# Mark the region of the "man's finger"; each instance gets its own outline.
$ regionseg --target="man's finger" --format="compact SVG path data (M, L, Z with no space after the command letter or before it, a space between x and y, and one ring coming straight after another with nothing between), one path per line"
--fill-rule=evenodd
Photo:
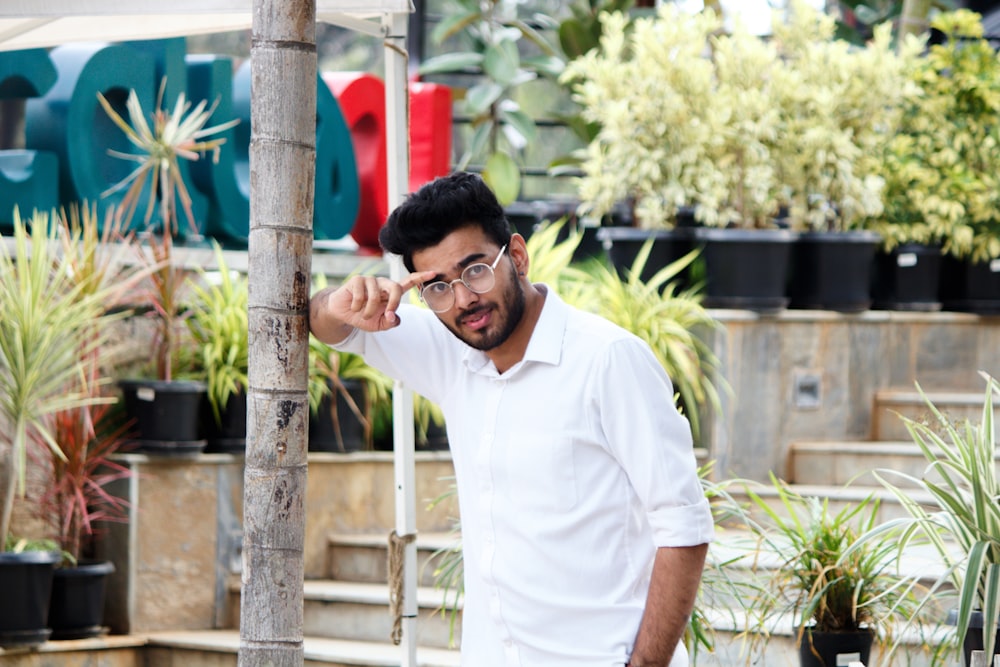
M411 273L402 279L399 283L404 292L419 284L426 282L438 274L434 271L424 271L420 272L415 272Z

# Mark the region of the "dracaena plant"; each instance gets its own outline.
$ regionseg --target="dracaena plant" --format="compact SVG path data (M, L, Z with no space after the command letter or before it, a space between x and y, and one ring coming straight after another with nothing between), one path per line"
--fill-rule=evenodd
M956 423L937 407L917 386L927 405L929 416L921 421L903 417L908 432L926 460L927 466L919 478L896 471L878 470L874 475L900 502L908 515L871 530L867 538L878 540L885 531L900 531L900 549L915 540L929 540L945 568L940 578L931 588L935 591L953 590L957 596L957 637L960 643L970 630L970 618L975 610L983 614L982 639L986 655L993 655L996 648L995 639L1000 618L1000 476L997 471L997 449L994 406L1000 394L1000 381L982 373L986 385L980 419ZM912 489L920 490L931 499L929 503L918 501Z
M171 111L162 108L165 79L157 97L156 107L148 120L134 91L130 91L126 104L128 121L124 119L99 92L97 98L108 116L136 148L136 153L109 151L112 156L137 163L135 169L126 177L102 194L106 195L125 190L119 211L126 224L130 222L144 194L149 193L145 208L144 222L148 227L153 221L153 213L159 209L160 232L146 235L145 244L134 243L138 259L148 270L149 279L142 297L156 323L154 355L157 376L163 380L172 380L181 322L186 316L181 309L187 272L173 260L173 244L179 221L178 202L189 224L195 226L190 196L179 168L179 159L196 160L209 151L217 160L224 138L209 138L234 126L237 120L206 127L215 109L203 100L193 107L181 92Z
M892 637L895 626L904 622L919 630L923 626L918 612L924 592L918 581L898 568L896 532L887 529L879 533L879 539L861 540L878 525L878 499L873 495L835 511L828 498L801 495L772 473L770 481L775 502L757 485L749 483L746 488L751 510L745 515L756 543L750 552L751 566L758 584L754 597L745 601L748 622L743 633L748 664L765 651L770 634L782 619L790 618L797 633L797 642L809 645L811 632L870 632L887 652L883 657L887 665L896 645Z
M112 458L126 445L129 425L123 422L108 403L75 407L49 416L49 427L57 439L63 456L53 456L39 463L48 472L48 479L35 507L41 517L49 521L65 559L75 565L86 552L89 542L100 535L99 523L127 521L129 504L125 499L110 493L106 487L113 482L130 476L130 469ZM102 398L97 385L89 385L96 398Z
M51 224L48 215L36 213L28 224L15 212L12 252L0 254L0 355L0 420L5 426L0 432L0 504L0 535L6 536L16 489L24 490L27 449L30 442L40 442L58 458L65 458L49 419L53 414L110 400L81 388L81 379L92 366L94 356L108 338L107 324L117 316L109 314L105 307L114 301L111 288L98 282L83 282L74 272L74 263L64 260L60 251L59 225Z
M248 326L248 283L245 275L230 271L220 246L216 243L214 247L217 269L211 275L203 270L199 272L200 280L191 284L190 316L186 322L199 355L198 363L206 379L209 400L217 423L221 423L222 412L231 396L245 393L248 387L249 353Z

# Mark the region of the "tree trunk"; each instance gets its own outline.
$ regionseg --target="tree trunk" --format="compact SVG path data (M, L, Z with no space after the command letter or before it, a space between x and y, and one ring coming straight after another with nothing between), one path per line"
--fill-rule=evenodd
M303 585L308 413L307 376L314 181L317 67L315 39L315 0L253 0L250 171L251 193L248 259L249 293L249 377L247 449L245 464L243 558L239 666L299 667L303 664Z
M900 17L899 32L899 42L902 43L902 38L907 34L919 35L923 34L929 27L929 23L928 18L931 6L931 0L904 0Z

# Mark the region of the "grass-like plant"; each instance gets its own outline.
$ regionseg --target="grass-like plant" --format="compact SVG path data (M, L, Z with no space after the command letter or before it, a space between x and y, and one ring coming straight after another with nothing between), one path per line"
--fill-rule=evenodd
M926 422L904 417L905 426L927 461L927 468L919 478L896 471L878 470L874 475L900 501L909 516L891 521L871 532L870 537L877 538L886 531L900 531L901 549L919 538L930 541L946 569L932 588L937 591L947 584L958 594L956 639L961 643L970 629L970 618L976 610L982 614L983 646L988 657L996 651L995 639L1000 618L1000 479L997 472L997 449L993 402L1000 394L1000 381L983 373L986 385L981 418L978 423L968 420L956 424L919 389L931 416ZM914 497L913 488L925 492L932 499L930 507Z
M881 539L858 540L863 535L869 535L878 524L879 500L872 494L856 504L848 504L836 513L831 509L829 499L800 495L771 473L771 485L778 501L775 505L750 484L746 485L751 507L746 519L755 538L752 570L760 575L757 597L747 602L748 619L745 633L748 661L764 650L775 625L783 620L791 622L797 633L797 642L808 646L813 632L869 632L891 651L894 646L891 637L897 626L905 622L916 625L921 622L915 615L921 605L919 582L898 570L896 534L893 530L880 533Z
M5 472L0 490L0 536L6 536L16 488L24 490L27 446L32 441L42 442L57 457L65 458L49 419L53 414L111 400L81 388L81 378L86 375L87 363L106 341L108 333L103 325L110 317L105 306L111 300L107 289L90 287L77 279L70 263L62 260L57 225L50 225L47 214L36 213L28 224L15 212L12 252L0 253L0 413L0 423L6 424L0 444L0 463Z
M190 317L186 321L198 353L198 365L205 375L209 400L216 422L221 424L221 414L231 396L245 393L249 385L248 284L246 276L229 270L220 246L216 243L214 247L217 269L210 275L203 270L199 271L200 281L191 283L192 298L189 304Z

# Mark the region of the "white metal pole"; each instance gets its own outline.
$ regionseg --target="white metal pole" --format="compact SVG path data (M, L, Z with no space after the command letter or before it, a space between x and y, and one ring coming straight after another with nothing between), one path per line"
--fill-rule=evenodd
M403 597L402 612L401 667L416 667L417 581L415 487L415 468L414 455L415 441L412 390L396 381L393 397L395 505L396 518L395 529L398 536L406 540L404 548L402 593ZM402 13L392 13L383 16L383 24L386 29L385 50L386 121L388 202L390 211L402 202L409 190L409 143L408 139L409 101L407 78L408 60L406 51L407 15ZM391 278L400 279L405 270L398 256L389 257Z

